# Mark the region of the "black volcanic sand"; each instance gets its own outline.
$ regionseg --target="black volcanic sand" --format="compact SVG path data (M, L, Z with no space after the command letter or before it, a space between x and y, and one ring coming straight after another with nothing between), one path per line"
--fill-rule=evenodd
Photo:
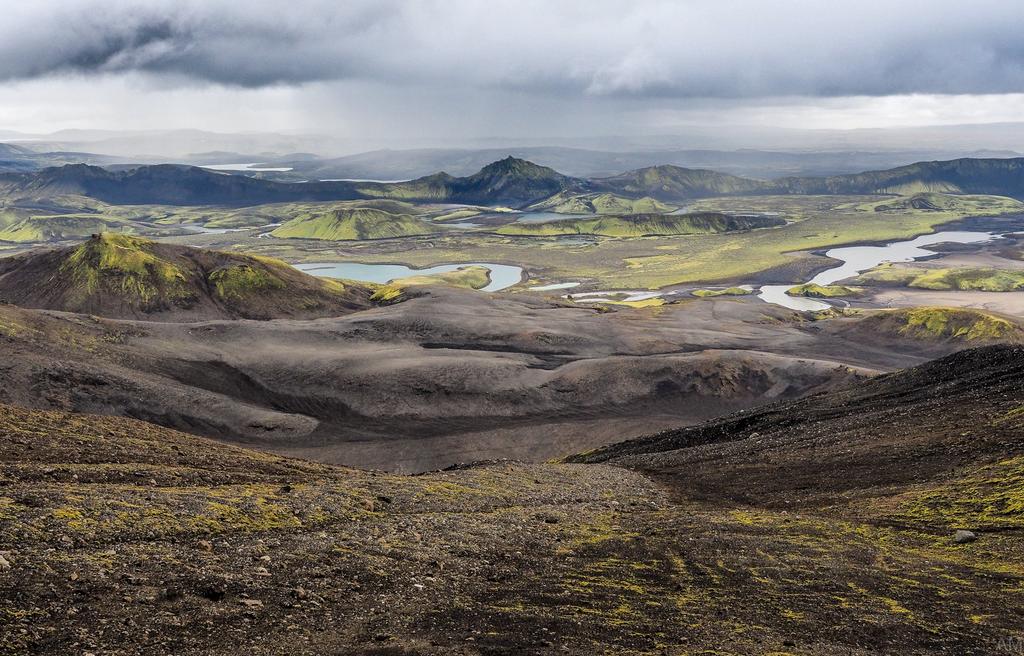
M219 321L189 324L121 321L0 306L0 338L6 355L0 366L0 401L33 407L130 416L192 433L327 462L400 471L420 471L461 462L501 457L540 461L653 431L701 421L728 412L835 387L962 348L959 342L920 342L839 328L855 319L816 321L752 298L688 300L660 308L599 311L528 294L497 296L462 290L435 289L424 297L339 318L310 321Z
M336 468L238 449L132 420L0 407L0 652L16 654L360 654L382 655L611 654L991 654L1015 640L1024 621L1022 528L1024 350L1000 347L973 351L855 386L665 434L576 458L610 464L524 464L497 462L411 477ZM956 543L956 529L970 529L976 540Z

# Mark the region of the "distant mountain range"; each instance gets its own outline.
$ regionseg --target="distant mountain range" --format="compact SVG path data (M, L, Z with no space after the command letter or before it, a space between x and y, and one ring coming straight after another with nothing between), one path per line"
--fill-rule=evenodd
M38 172L0 174L0 192L10 201L37 201L56 196L81 195L112 204L219 205L239 206L278 202L380 199L496 205L524 207L558 195L563 198L578 194L610 193L626 198L645 198L671 203L698 198L729 195L800 194L908 194L924 192L987 194L1024 198L1024 158L996 159L965 159L925 162L884 170L829 177L789 177L771 181L751 179L704 169L690 169L668 165L647 167L604 178L575 178L519 158L508 157L489 164L473 175L456 177L443 172L406 182L390 183L346 181L305 183L284 183L177 165L142 166L120 172L82 164L49 168Z
M60 166L68 164L87 163L95 165L108 165L117 162L117 158L92 153L59 151L43 152L37 152L21 145L0 143L0 172L34 171L48 167Z
M347 180L413 180L443 170L456 177L466 177L506 155L548 166L568 176L588 178L605 177L652 165L666 165L718 171L744 177L774 179L787 176L825 176L886 169L918 161L1019 156L1023 141L1016 140L1020 126L1010 125L983 131L971 130L972 139L948 140L939 137L896 140L888 133L838 134L827 142L783 140L789 146L767 145L754 134L742 131L736 135L740 147L717 143L699 134L658 139L546 139L543 146L531 140L499 139L478 141L473 147L455 141L443 147L414 147L408 143L397 149L358 150L362 144L309 136L264 134L221 134L192 130L125 132L74 130L45 135L29 135L0 131L0 140L13 139L12 143L0 145L0 172L37 170L54 165L81 163L120 168L149 164L178 164L200 166L229 165L243 169L246 175L285 182ZM340 150L352 153L341 156L325 155ZM1008 137L1001 140L991 138L993 131Z
M411 180L440 170L456 176L468 176L489 163L508 155L542 164L570 176L587 178L612 176L620 172L655 165L671 165L686 168L709 169L746 177L772 179L789 176L824 176L890 168L918 161L952 159L962 157L990 158L1020 156L1013 150L909 149L871 151L841 150L794 152L748 149L732 150L684 149L646 149L623 151L601 150L555 146L528 146L507 148L379 150L332 158L321 158L304 154L265 158L236 154L222 153L220 159L212 159L206 154L190 158L189 163L200 165L222 162L259 162L256 167L286 168L290 170L266 172L250 171L246 174L284 181L346 179L383 180Z

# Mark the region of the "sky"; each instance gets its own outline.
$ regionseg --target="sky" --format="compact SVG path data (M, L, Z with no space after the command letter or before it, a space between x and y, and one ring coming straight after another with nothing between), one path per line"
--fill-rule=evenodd
M68 128L124 129L191 128L219 131L276 131L403 139L501 136L518 137L668 134L692 125L843 129L1015 121L1024 116L1024 7L1020 0L629 0L288 0L0 0L0 129L43 133Z

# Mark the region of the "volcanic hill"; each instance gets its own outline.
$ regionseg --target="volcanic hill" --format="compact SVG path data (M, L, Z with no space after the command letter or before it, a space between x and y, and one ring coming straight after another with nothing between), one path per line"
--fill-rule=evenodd
M79 246L43 251L34 251L0 260L0 299L27 308L48 309L118 318L182 321L243 318L256 319L287 318L313 318L339 315L370 307L371 289L360 285L320 279L301 272L280 260L171 245L117 233L99 233Z

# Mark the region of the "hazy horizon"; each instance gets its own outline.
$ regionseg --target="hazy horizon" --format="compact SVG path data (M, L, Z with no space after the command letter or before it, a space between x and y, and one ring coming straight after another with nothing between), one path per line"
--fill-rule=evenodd
M968 7L946 0L929 3L838 2L828 5L798 0L765 4L747 0L672 2L645 0L626 7L608 2L494 2L484 6L465 0L328 3L317 0L271 3L70 0L12 5L0 27L0 81L6 96L0 107L0 130L45 134L68 129L158 130L167 129L324 135L339 142L382 144L462 143L476 139L635 138L735 130L751 136L737 147L785 146L756 136L789 130L898 128L1000 124L1024 116L1024 49L1019 42L1024 10L1009 3L986 0Z

